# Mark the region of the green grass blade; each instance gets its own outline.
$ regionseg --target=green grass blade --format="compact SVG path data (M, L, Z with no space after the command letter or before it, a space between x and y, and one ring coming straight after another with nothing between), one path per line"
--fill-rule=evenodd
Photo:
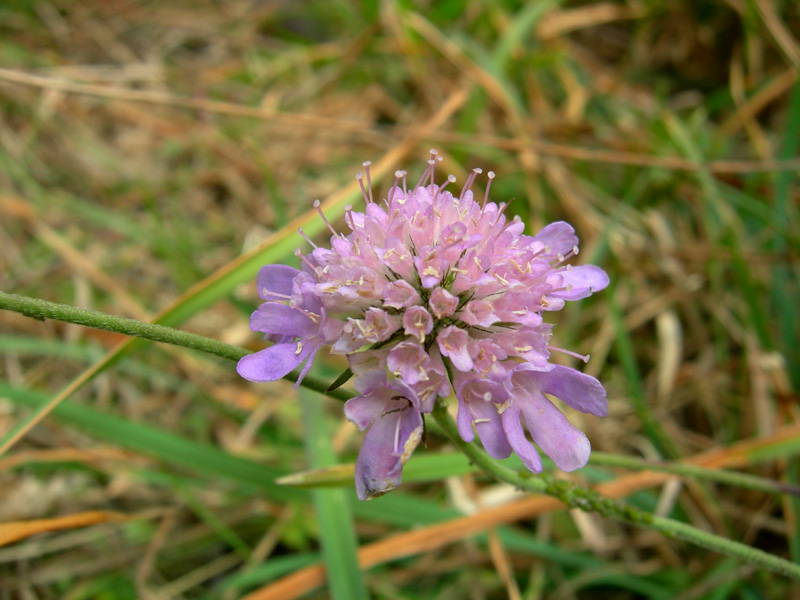
M358 544L355 533L348 497L352 495L352 491L328 488L329 489L316 489L311 492L319 527L323 558L326 570L329 590L334 600L360 600L369 598L364 584L358 560ZM306 426L305 437L306 452L311 466L315 468L323 468L335 465L337 460L332 448L326 422L323 400L321 396L305 390L300 390L300 398Z

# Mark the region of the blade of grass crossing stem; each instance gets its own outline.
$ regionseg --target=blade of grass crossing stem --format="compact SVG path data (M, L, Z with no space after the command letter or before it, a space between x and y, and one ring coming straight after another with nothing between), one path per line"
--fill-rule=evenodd
M165 462L190 468L202 474L232 480L263 491L272 499L284 501L307 498L307 493L274 484L273 480L284 473L273 467L230 455L213 447L195 442L162 430L99 412L90 408L64 402L54 410L54 415L62 421L78 427L91 435L109 440L124 448L157 458ZM36 408L48 402L47 396L33 391L16 388L0 382L0 395L10 398L16 403Z
M318 521L322 551L330 594L334 600L366 600L368 596L363 580L358 559L358 545L354 529L348 497L353 492L335 488L315 489L311 493ZM305 442L307 458L312 468L323 468L335 465L337 460L332 448L325 417L323 398L319 395L301 388L299 392L305 425Z

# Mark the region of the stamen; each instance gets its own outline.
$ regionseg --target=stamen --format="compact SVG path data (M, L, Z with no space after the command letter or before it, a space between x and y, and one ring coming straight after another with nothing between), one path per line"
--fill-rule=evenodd
M394 449L395 453L399 453L399 445L400 427L402 419L398 418L396 424L394 439Z
M369 192L369 203L374 203L371 181L370 169L371 161L366 161L362 164L365 169L367 181L367 185Z
M451 183L455 183L456 177L452 174L448 176L447 181L436 189L432 200L432 204L435 202L439 194L443 191L445 187Z
M399 171L395 171L395 179L392 187L389 194L388 201L390 203L393 201L394 195L398 188L399 181L403 174L403 172L398 170Z
M292 300L292 296L279 293L270 291L266 288L262 288L262 295L264 296L277 297L288 300Z
M312 263L308 258L308 257L304 255L299 248L294 250L294 255L296 256L313 270L311 271L317 273L317 266Z
M482 169L478 168L474 168L469 176L462 189L459 197L459 201L462 200L466 192L470 190L477 176L482 173Z
M305 234L305 233L302 228L298 228L297 233L303 237L307 243L308 243L315 249L319 247Z
M436 163L435 159L429 159L427 162L427 166L419 180L415 186L413 191L415 192L419 188L432 172L433 168Z
M571 250L565 255L558 253L556 256L557 262L551 265L554 269L559 267L561 265L567 260L571 258L577 254L578 247L574 246L572 250ZM566 265L566 269L571 269L571 265Z
M344 219L348 226L354 231L356 230L355 223L352 216L352 205L348 204L344 207L345 214L344 215Z
M495 177L495 174L492 170L487 173L488 182L486 187L483 201L481 207L484 208L488 200L489 193L492 182Z
M435 167L437 163L443 161L442 157L438 157L438 151L434 149L431 149L430 152L431 159L428 161L431 166L430 181L430 185L434 185L435 181L434 180L434 175ZM431 165L430 160L434 161Z
M550 350L556 351L572 356L581 360L585 363L589 363L588 362L590 358L590 355L582 355L575 352L560 348L548 345L547 348Z
M503 214L508 207L515 199L514 197L506 203L501 203L495 222L496 224L499 220L499 219Z
M314 201L313 206L317 211L323 221L327 226L334 236L339 235L332 226L325 216L320 207L322 205L318 199Z
M365 204L369 204L370 200L365 188L363 181L363 177L362 173L357 173L356 178L359 184L360 188L362 192L362 197L364 198Z

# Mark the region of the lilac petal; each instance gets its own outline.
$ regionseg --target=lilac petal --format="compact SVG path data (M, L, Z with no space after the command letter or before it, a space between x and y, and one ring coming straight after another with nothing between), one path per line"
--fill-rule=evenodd
M527 396L521 405L524 421L534 440L547 455L553 460L557 467L565 471L571 471L584 467L588 460L591 452L590 442L584 433L569 423L565 416L548 400L541 393L534 391Z
M543 467L541 458L535 448L528 440L525 435L520 418L520 410L514 404L503 411L502 416L502 425L507 437L509 443L514 452L523 462L527 468L533 472L537 473L541 472Z
M284 296L289 296L292 292L292 282L294 278L301 271L285 265L276 264L263 266L258 273L257 280L258 293L264 300L286 300L281 296L276 296L273 294L280 294Z
M564 286L572 285L572 287L570 291L565 290L548 294L550 296L567 300L577 300L585 298L589 296L593 293L601 290L607 287L609 283L609 278L604 270L594 265L581 265L559 272L562 277Z
M557 365L549 372L536 373L535 383L542 392L555 396L571 407L582 412L604 417L608 415L608 403L605 390L600 382L594 377L564 366Z
M437 344L442 355L449 357L453 365L457 370L465 372L473 368L473 362L468 351L468 346L469 336L467 332L455 326L449 326L437 335Z
M398 486L402 478L402 468L421 439L423 431L422 417L418 410L405 400L396 401L386 406L386 410L373 421L372 425L365 435L356 463L355 472L355 484L359 500L368 500L384 494ZM405 408L393 407L402 402L406 402Z
M387 367L394 373L399 373L400 378L407 384L413 385L425 379L426 375L421 366L426 360L428 356L423 347L417 343L411 342L401 342L394 347L387 356Z
M546 226L533 237L534 242L539 242L550 247L551 252L555 255L559 253L565 255L578 245L578 239L575 234L573 227L565 222L554 222Z
M344 404L344 411L346 418L356 425L360 431L366 429L372 421L382 413L385 409L384 403L364 395L360 395L350 399Z
M271 335L277 335L297 337L304 337L313 333L316 328L312 320L302 312L279 303L273 302L267 302L260 305L256 311L251 314L250 326L253 331L259 331Z
M313 361L317 352L319 345L318 345L308 354L308 358L300 372L292 389L298 389L301 383L312 367Z
M496 404L492 402L474 401L470 406L473 416L476 430L483 446L487 453L494 458L501 459L507 458L513 452L503 427L502 420Z
M465 442L470 443L474 440L475 434L472 427L472 413L468 405L467 401L459 399L456 422L458 430L460 436Z
M277 344L253 354L246 356L239 360L237 370L240 376L251 381L262 382L275 381L285 376L302 363L315 350L319 347L312 344L301 345L299 354L297 350L300 343L289 343L287 344Z

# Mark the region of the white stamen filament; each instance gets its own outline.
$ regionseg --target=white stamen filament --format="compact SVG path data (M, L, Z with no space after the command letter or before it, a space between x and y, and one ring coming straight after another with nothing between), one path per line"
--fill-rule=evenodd
M298 258L311 268L313 272L317 273L319 271L318 267L311 262L308 257L304 255L298 247L294 253Z
M470 190L477 176L483 172L480 168L476 168L472 170L472 171L464 185L458 198L459 202L462 200L466 192Z
M549 350L556 351L572 356L581 360L585 363L589 363L588 362L590 358L590 355L582 355L575 352L560 348L548 345L547 347Z
M314 201L313 206L317 211L323 221L335 237L339 235L327 219L321 209L321 204L318 199Z
M436 188L433 196L432 203L435 202L439 194L451 183L456 183L456 177L452 174L447 176L447 180L444 184ZM441 214L437 214L441 219Z
M261 295L264 296L270 296L279 297L283 299L290 300L291 300L291 296L275 292L269 291L265 286L261 291Z
M492 170L487 173L488 182L485 191L485 193L481 208L485 208L486 202L487 204L490 189L492 182L495 177L495 174Z
M394 453L400 452L399 451L400 424L401 426L402 419L398 417L395 430L394 441Z
M318 248L318 247L305 233L302 228L298 228L297 233L303 237L307 243L308 243L314 248Z
M370 169L371 161L366 161L362 163L366 173L367 186L369 193L369 199L368 203L374 203L371 181Z
M435 166L436 162L434 159L429 159L427 162L427 166L423 172L420 178L414 188L413 192L416 192L417 190L431 174L434 166Z

